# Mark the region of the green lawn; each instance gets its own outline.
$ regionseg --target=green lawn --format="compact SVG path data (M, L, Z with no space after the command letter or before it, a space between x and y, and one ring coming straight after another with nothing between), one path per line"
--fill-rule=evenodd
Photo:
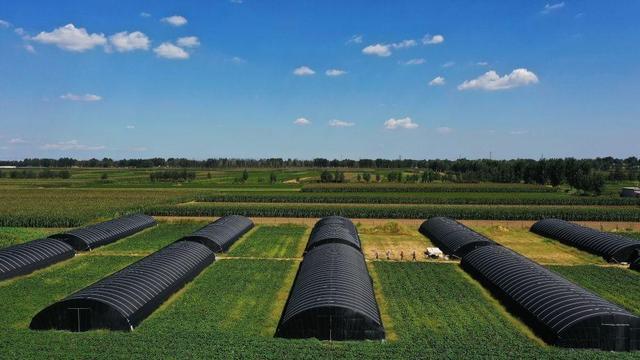
M178 222L160 222L154 227L143 231L130 237L108 245L100 249L100 254L119 254L134 253L144 255L149 254L158 250L166 245L194 232L209 223L205 221L180 221Z
M305 226L285 224L286 225L263 225L258 227L244 239L236 244L229 253L230 256L239 257L257 257L284 258L301 257L306 243L306 239L304 235L307 228Z
M1 248L26 242L37 239L43 238L49 235L60 232L64 229L58 228L32 228L10 227L0 227L0 248Z

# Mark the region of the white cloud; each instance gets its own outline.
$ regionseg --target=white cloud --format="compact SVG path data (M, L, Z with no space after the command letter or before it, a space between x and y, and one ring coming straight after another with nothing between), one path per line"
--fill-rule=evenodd
M437 76L429 82L429 86L440 86L445 85L445 78L441 76Z
M452 61L448 61L441 65L444 68L449 68L454 66L455 64L456 63Z
M185 50L169 42L164 42L153 50L157 55L157 56L168 59L173 59L182 60L187 59L191 56Z
M185 17L178 15L172 15L174 16L165 17L160 20L172 26L173 26L177 27L182 26L188 23L187 19Z
M64 50L76 52L83 52L92 49L97 46L101 46L106 45L107 40L103 33L95 33L89 34L85 28L77 28L71 23L50 32L41 32L31 39L35 41L46 44L52 44Z
M30 53L35 54L36 52L35 48L30 44L24 44L24 46L23 46L26 51Z
M244 0L229 0L230 3L239 4L243 4L244 2Z
M363 35L357 34L355 35L354 35L345 43L349 44L353 44L351 43L358 44L359 44L363 42Z
M150 45L150 40L143 32L137 31L129 33L125 31L114 34L109 37L110 43L115 47L116 51L121 52L128 52L138 50L148 50Z
M367 55L374 55L382 57L387 57L391 55L390 46L391 45L381 44L373 44L375 45L370 45L362 49L362 53L363 53Z
M151 17L151 14L146 12L141 12L139 15L142 17L147 18Z
M488 62L484 61L479 61L481 62L477 62L476 65L481 66L487 66L488 64Z
M355 123L351 122L341 121L343 120L332 119L334 120L330 120L328 124L329 124L330 127L351 127L355 125Z
M523 135L528 134L529 131L527 130L514 130L509 132L511 133L509 134L514 135Z
M13 138L8 141L9 144L23 144L27 143L27 141L21 138Z
M177 45L181 47L187 47L189 48L196 47L200 46L200 43L198 37L194 36L190 36L186 37L182 37L177 40Z
M405 65L420 65L425 63L427 61L423 58L415 58L402 62L401 60L400 64Z
M439 35L439 34L432 36L428 34L423 37L422 42L423 44L428 45L433 45L443 43L445 39L443 35Z
M135 125L126 125L126 129L135 129Z
M240 57L236 56L235 56L231 58L230 61L235 64L244 64L248 61Z
M347 71L338 69L330 69L325 72L326 76L335 77L341 76L347 74Z
M513 70L510 74L501 77L493 70L486 73L475 79L465 81L458 86L458 90L462 90L479 89L491 91L508 89L539 83L538 77L532 72L523 68Z
M78 94L68 93L67 94L61 95L60 98L64 100L74 101L89 102L94 102L102 100L102 97L94 94L86 94L82 95Z
M293 124L301 126L310 125L311 123L311 121L303 117L300 117L293 121Z
M392 47L396 49L399 49L413 47L417 45L417 42L414 40L410 39L408 40L404 40L400 42L391 44Z
M406 118L397 119L391 118L383 123L386 129L390 129L393 130L399 128L410 129L414 129L418 127L419 126L416 122L415 124L410 117L404 117Z
M129 149L130 151L135 152L144 152L148 151L148 148L146 147L133 147Z
M68 140L70 141L57 142L59 143L46 144L42 146L42 149L49 150L71 150L92 151L105 149L105 146L99 145L94 146L86 145L79 143L78 140Z
M559 2L561 3L556 3L552 4L548 3L544 6L543 10L541 10L541 14L548 14L555 11L562 9L565 5L565 2Z
M11 25L11 23L7 21L0 19L0 28L9 28Z
M301 66L293 70L293 74L297 76L310 76L315 74L315 71L310 68L306 66Z
M454 129L449 127L443 126L436 128L436 132L439 134L446 135L451 133L455 130Z

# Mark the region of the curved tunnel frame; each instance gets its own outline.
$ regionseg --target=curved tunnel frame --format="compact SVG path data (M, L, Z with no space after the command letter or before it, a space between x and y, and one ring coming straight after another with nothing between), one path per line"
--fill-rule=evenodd
M188 241L197 242L206 246L214 252L219 253L228 251L231 246L244 235L254 227L253 221L249 218L238 215L228 215L222 217L211 223L203 227L191 234L183 237L176 241Z
M479 248L467 254L462 260L462 267L491 291L514 313L518 315L546 341L557 346L575 348L593 348L616 351L640 350L640 318L573 283L515 252L500 246L488 246Z
M15 245L0 249L0 281L23 275L25 275L75 256L75 251L70 245L56 239L46 238L31 241L26 243Z
M89 251L101 246L111 243L132 235L145 229L153 226L157 223L153 217L142 214L134 214L121 217L81 228L74 229L67 232L52 235L49 237L65 242L78 251Z
M481 246L494 245L499 245L490 239L478 233L464 225L454 219L446 217L433 217L424 221L419 228L419 232L428 238L446 254L457 258L461 258L469 252Z
M355 227L348 219L333 217L319 220L314 229L341 222L346 230L338 232L349 239L342 239L341 236L326 237L320 242L313 243L312 238L317 232L312 231L303 260L299 267L275 333L275 337L292 338L316 338L322 340L381 340L386 337L374 291L372 279L369 275ZM356 247L354 243L355 238L358 242Z
M603 257L606 261L619 263L624 262L632 262L640 249L640 242L633 239L618 235L600 231L583 226L575 223L562 220L549 218L538 221L531 226L530 231L541 236L554 239L566 244Z

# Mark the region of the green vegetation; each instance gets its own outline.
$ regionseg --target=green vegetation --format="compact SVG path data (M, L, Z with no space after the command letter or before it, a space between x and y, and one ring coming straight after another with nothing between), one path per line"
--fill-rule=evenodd
M351 183L353 184L313 184L305 185L302 189L303 192L504 192L508 193L515 192L554 192L559 190L547 186L524 184L475 183L443 183L421 184L391 184L387 183L371 184Z
M465 204L474 205L591 205L624 206L640 205L640 199L615 197L576 196L558 192L540 193L518 192L511 193L497 192L349 192L342 193L331 192L266 192L224 192L197 196L195 201L204 202L255 202L278 203L341 203L384 204L442 204L461 205Z
M104 218L110 218L129 213L143 211L153 205L168 203L175 203L188 200L197 194L196 192L166 190L119 189L118 190L78 189L0 189L0 226L53 227L74 227Z
M358 204L317 204L295 203L191 203L179 205L157 206L149 208L145 211L152 215L175 216L220 216L234 214L249 216L274 217L319 217L331 215L340 215L352 218L390 218L423 219L434 216L447 216L459 219L516 220L537 220L542 218L553 217L569 220L600 221L640 221L640 212L637 207L557 206L521 206L509 205L499 206L477 205L416 205Z
M304 236L306 230L305 226L285 224L286 225L260 226L241 241L235 244L229 253L230 256L237 257L257 257L286 258L301 257L306 240Z
M100 330L83 333L27 330L31 318L44 307L130 264L146 254L201 226L202 222L164 222L147 231L26 276L0 282L0 352L3 358L37 359L46 358L83 358L102 359L125 358L183 358L312 359L322 358L343 359L375 359L441 357L451 358L556 359L602 359L610 357L611 353L596 351L574 351L545 346L533 337L528 328L512 316L482 287L455 264L373 261L369 265L388 336L387 342L321 342L313 339L301 340L278 339L273 336L299 263L294 260L268 259L298 254L304 244L306 227L293 225L259 226L234 246L229 257L222 256L130 333ZM593 266L554 266L553 269L636 312L640 311L640 301L637 297L640 275L624 269ZM391 240L414 234L396 223L370 227L361 226L364 244L372 237L388 234ZM0 229L0 234L19 234L29 236L49 229ZM638 355L621 353L616 358L631 359ZM237 258L256 255L261 259Z

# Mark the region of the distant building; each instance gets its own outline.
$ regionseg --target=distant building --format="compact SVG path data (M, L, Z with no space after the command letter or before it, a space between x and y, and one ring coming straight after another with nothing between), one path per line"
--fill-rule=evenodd
M638 187L623 187L620 193L620 196L623 197L640 197L640 188Z

